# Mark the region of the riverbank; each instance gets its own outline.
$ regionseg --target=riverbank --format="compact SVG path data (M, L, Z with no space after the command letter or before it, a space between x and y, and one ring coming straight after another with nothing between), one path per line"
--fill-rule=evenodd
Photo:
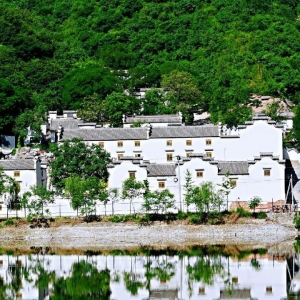
M288 224L282 224L275 220L244 219L240 218L235 224L213 225L191 225L181 222L177 222L170 224L156 222L150 226L141 226L132 222L121 223L101 222L65 224L48 228L37 228L31 229L28 224L22 224L17 227L13 226L1 228L0 241L1 247L14 247L18 248L23 247L56 247L65 249L69 248L104 249L126 249L147 246L162 248L169 247L183 247L189 245L211 245L215 244L226 245L251 245L259 247L268 247L288 240L292 240L296 237L297 232L293 227Z

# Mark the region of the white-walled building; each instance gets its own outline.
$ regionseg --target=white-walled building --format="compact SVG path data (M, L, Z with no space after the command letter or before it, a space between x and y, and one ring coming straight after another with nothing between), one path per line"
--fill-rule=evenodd
M264 115L257 115L250 121L236 127L230 128L220 125L183 126L179 119L181 115L171 115L169 119L165 116L147 116L131 117L124 120L124 128L104 128L92 123L81 123L79 119L69 118L64 120L57 118L52 118L52 129L59 131L58 142L74 138L80 138L88 144L98 144L109 152L114 161L110 169L109 187L121 188L123 182L133 172L138 180L148 180L150 184L150 189L167 188L177 197L177 203L183 203L184 195L183 188L187 169L193 174L195 185L205 181L212 181L216 186L221 184L226 173L230 172L230 179L235 185L228 197L230 202L241 201L248 201L255 196L261 197L265 203L280 200L285 200L285 166L283 158L283 125L278 125L268 117ZM167 176L163 173L158 173L154 176L149 176L149 167L169 165L173 165L173 171ZM156 124L148 122L147 126L135 128L128 127L136 120L140 122L147 120L156 120ZM178 162L179 158L180 174L179 179ZM200 174L201 172L203 177L195 177ZM65 121L66 127L62 126Z
M4 284L8 284L7 294L18 293L20 299L36 299L47 300L54 292L54 284L59 278L62 282L72 277L76 271L73 266L81 262L91 265L100 272L106 270L110 273L109 279L106 283L111 291L111 299L120 300L135 299L146 300L168 299L172 300L181 299L189 299L193 300L200 299L206 300L221 299L239 299L276 300L287 299L287 295L289 279L288 266L286 259L277 259L271 256L257 256L256 258L252 255L242 260L238 260L232 257L227 257L219 255L213 257L206 255L202 256L154 255L131 256L127 255L118 256L106 255L89 256L85 255L51 255L31 254L30 256L22 255L18 256L0 255L0 277ZM27 270L28 277L22 275L20 270L19 285L9 286L15 278L12 269ZM134 293L130 290L130 286L126 285L126 277L129 273L133 280L141 283ZM210 266L214 267L209 278L199 276L193 276L193 271L198 272ZM48 283L39 288L38 282L42 279L49 278ZM152 273L156 270L161 271L161 278L159 272L154 273L149 279L149 268ZM93 275L82 272L83 278ZM69 293L72 293L72 285L69 285ZM254 260L257 268L250 263ZM74 294L80 292L74 288ZM17 291L12 287L19 287ZM162 275L165 274L166 280Z

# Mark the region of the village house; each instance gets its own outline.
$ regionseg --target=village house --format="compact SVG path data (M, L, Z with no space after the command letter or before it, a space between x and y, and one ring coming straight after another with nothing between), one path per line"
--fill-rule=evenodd
M256 196L262 198L265 209L269 209L272 202L285 200L285 164L282 145L283 126L277 124L264 115L257 115L251 121L233 128L217 125L184 126L180 115L172 115L166 120L160 116L144 116L124 118L124 128L105 128L98 126L94 123L85 123L77 117L76 111L64 111L62 116L58 116L56 112L50 111L47 128L52 141L61 142L68 139L81 138L86 144L98 144L111 154L113 161L108 167L109 175L108 187L121 189L123 181L130 177L134 177L138 180L147 180L151 191L157 190L168 189L175 195L177 209L187 210L184 200L184 188L187 171L191 173L193 183L198 185L209 180L219 189L227 176L232 186L227 201L228 208L235 208L240 205L245 206L251 198ZM47 186L46 163L41 166L40 162L31 163L28 176L22 177L20 173L25 174L21 164L29 159L23 159L17 166L17 160L8 167L9 161L0 161L6 173L15 178L20 171L19 180L22 192L34 184L41 183ZM58 199L61 212L71 211L68 200L64 199ZM116 205L115 211L124 212L129 212L129 203L123 202ZM145 122L146 126L134 128L126 126L136 121ZM143 199L135 199L137 211ZM149 121L158 121L152 125Z
M233 187L228 196L229 206L234 207L248 201L255 196L261 197L267 210L273 201L285 200L285 162L283 158L283 139L284 125L278 124L263 114L256 114L252 120L231 129L221 125L213 125L185 126L182 122L181 114L165 116L137 116L129 117L123 116L123 128L105 128L98 126L94 123L84 123L78 119L74 111L64 111L63 116L57 116L54 111L49 114L50 131L56 134L58 142L74 138L80 138L88 144L98 144L109 152L114 161L109 167L110 176L109 181L109 187L121 188L123 181L129 177L135 177L139 180L148 180L150 190L168 188L176 197L177 207L184 206L184 186L187 169L191 172L194 183L199 184L206 181L212 181L217 187L222 184L224 177L228 174ZM139 122L142 127L130 128L135 122Z

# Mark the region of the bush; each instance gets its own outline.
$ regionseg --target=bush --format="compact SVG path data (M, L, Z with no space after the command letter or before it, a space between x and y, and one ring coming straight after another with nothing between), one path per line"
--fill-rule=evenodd
M219 225L224 223L224 221L222 217L222 214L219 212L210 212L208 216L208 220L207 223L211 225Z
M189 214L190 213L184 213L186 212L179 211L177 215L177 220L184 220L188 218Z
M299 230L300 228L300 213L298 212L296 212L294 216L293 222L295 226L295 228Z
M0 222L0 229L4 227L3 226Z
M114 215L114 216L108 218L109 221L116 223L122 222L123 221L123 217L121 216Z
M237 207L236 212L240 215L238 216L243 217L250 218L252 215L252 213L243 209L242 207Z
M14 223L13 219L10 218L5 221L5 225L8 226L14 225Z
M201 223L201 219L199 215L194 214L190 214L188 217L188 219L189 223L194 224L199 224Z
M260 212L257 214L257 218L260 219L265 219L267 216L268 215L264 212Z

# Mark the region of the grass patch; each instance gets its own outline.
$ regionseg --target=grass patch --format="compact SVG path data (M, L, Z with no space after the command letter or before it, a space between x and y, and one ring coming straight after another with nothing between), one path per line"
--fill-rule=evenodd
M10 218L6 220L4 224L7 226L10 226L15 225L15 224L12 218Z

